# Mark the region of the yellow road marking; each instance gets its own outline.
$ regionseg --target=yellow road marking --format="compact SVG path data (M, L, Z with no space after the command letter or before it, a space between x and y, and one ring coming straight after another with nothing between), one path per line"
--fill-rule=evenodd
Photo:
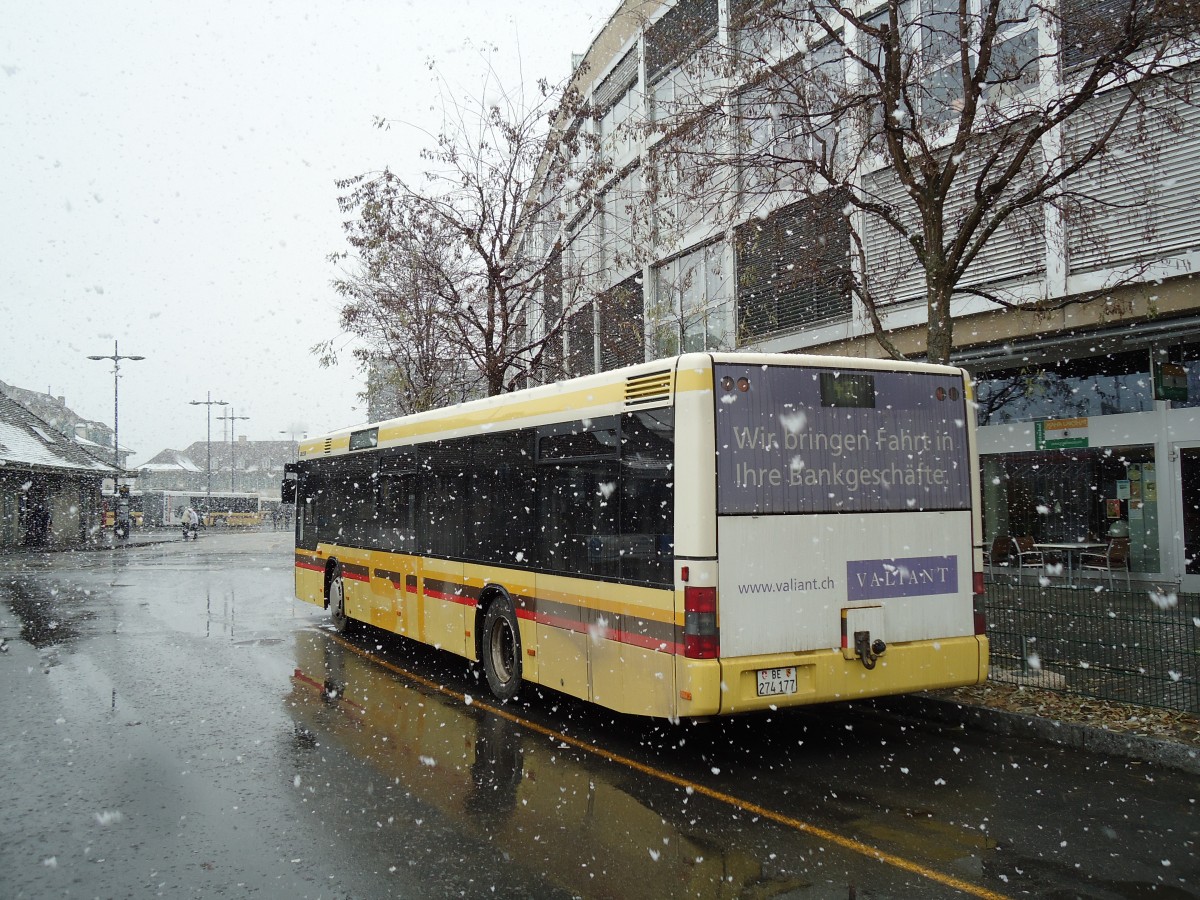
M873 847L868 844L672 774L538 724L472 696L469 705L501 717L527 729L604 759L735 808L821 839L851 852L877 861L983 900L1008 900L1007 896L924 866L905 858ZM424 687L467 705L467 695L444 686L359 648L337 635L328 635L343 647L380 666Z

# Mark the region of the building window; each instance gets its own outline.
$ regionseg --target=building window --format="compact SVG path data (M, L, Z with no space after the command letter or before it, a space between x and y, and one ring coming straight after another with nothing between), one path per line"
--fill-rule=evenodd
M1141 350L1096 357L1035 363L1015 369L976 374L976 405L978 425L995 425L1041 419L1072 418L1151 411L1154 407L1149 351Z
M683 59L694 49L716 34L718 23L718 0L681 0L647 30L645 41L647 78L652 84L664 72Z
M752 220L736 228L738 342L762 338L850 315L850 227L843 212L846 202L839 192L835 191L783 208L764 220Z
M588 303L568 317L566 325L566 358L567 376L574 377L596 373L594 342L594 312L592 303Z
M638 80L639 57L636 44L619 62L593 93L592 104L600 121L600 136L602 151L609 159L620 160L629 155L636 147L632 127L643 107L642 92L637 88Z
M910 0L899 7L899 23L904 35L900 52L908 58L901 65L915 65L914 94L908 97L927 128L945 131L963 108L961 53L964 39L968 44L969 66L978 66L980 20L993 2L997 4L997 31L992 43L992 60L986 77L985 94L990 102L1035 87L1039 79L1039 62L1037 20L1033 0L979 0L967 4L966 23L960 22L960 0ZM876 37L863 31L859 51L875 65L883 67L883 53ZM888 24L889 10L885 7L866 19L867 27L875 29ZM875 138L882 133L882 111L878 104L873 111L871 133ZM966 38L961 35L961 24L966 24Z
M670 356L680 352L733 349L734 345L732 327L732 278L725 260L725 243L715 242L664 263L654 269L654 301L650 311L651 357L656 358Z
M645 351L642 277L638 275L629 278L600 295L598 299L599 311L601 368L606 370L643 362Z
M563 263L561 250L556 249L552 253L544 271L542 316L546 332L559 328L556 339L551 339L546 342L543 358L543 369L551 379L562 373L563 361L563 335L560 321L563 314Z
M605 265L602 277L609 283L638 265L640 254L635 239L635 219L638 215L638 200L641 189L639 169L633 167L612 183L599 199L604 212L604 245Z
M984 533L988 540L999 535L1029 536L1038 542L1106 541L1110 537L1129 537L1130 571L1149 573L1161 572L1157 472L1153 445L1138 445L1043 451L986 456L981 459L984 482Z

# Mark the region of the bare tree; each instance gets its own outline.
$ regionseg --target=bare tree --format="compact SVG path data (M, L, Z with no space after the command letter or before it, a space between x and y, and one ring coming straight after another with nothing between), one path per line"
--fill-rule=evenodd
M387 415L409 414L460 402L479 390L479 378L461 354L453 314L440 287L441 280L464 270L465 262L454 255L462 248L441 221L430 219L421 207L406 203L393 190L374 193L372 200L361 209L361 217L343 223L350 251L343 251L330 258L346 270L332 285L342 299L340 318L341 334L353 339L352 354L368 377L368 401L382 394L389 396ZM331 339L314 347L326 366L335 363L340 339Z
M342 210L358 217L345 225L355 250L387 264L366 266L365 280L352 284L342 321L374 332L374 343L392 347L391 335L410 336L415 328L430 340L449 341L455 356L466 361L489 396L513 389L533 378L552 378L557 374L565 324L588 300L580 266L563 266L563 249L556 236L568 215L587 217L590 208L571 204L571 197L585 195L594 175L566 165L538 181L538 191L530 193L543 152L570 158L579 135L551 133L551 123L578 102L576 96L539 83L535 101L505 93L490 75L480 98L443 102L445 120L432 148L421 153L427 171L418 185L388 170L343 181ZM428 359L415 369L428 374ZM548 292L556 302L545 303Z
M689 202L750 221L737 230L738 249L777 295L783 284L803 303L854 297L886 353L902 358L886 319L903 287L925 301L925 355L932 361L948 361L955 339L951 302L974 297L995 308L1052 306L1089 299L1046 288L1039 297L999 290L995 247L1018 245L1018 270L1006 274L1012 284L1040 272L1051 285L1047 248L1069 232L1080 236L1112 200L1089 192L1094 177L1151 159L1166 134L1180 130L1179 104L1190 104L1200 13L1190 0L890 0L880 5L831 0L732 0L729 35L697 34L689 50L691 95L654 111L656 192L677 192ZM749 297L749 318L762 334L777 313L765 297ZM780 195L798 201L780 210Z

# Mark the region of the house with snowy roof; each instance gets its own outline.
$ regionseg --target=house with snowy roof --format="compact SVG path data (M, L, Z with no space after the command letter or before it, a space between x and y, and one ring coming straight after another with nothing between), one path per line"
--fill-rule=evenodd
M0 391L0 548L31 546L62 548L89 543L99 532L103 522L102 484L105 478L113 478L117 471L18 402Z
M0 379L0 392L19 403L47 423L56 431L88 449L91 454L105 460L112 460L114 453L113 448L114 434L112 426L85 417L68 406L64 396L36 391L9 384ZM133 451L123 445L118 451L120 465L125 468Z
M292 440L252 441L240 435L236 441L196 441L183 450L165 449L137 467L139 490L205 490L257 492L265 498L278 498L284 465L296 458L298 444Z

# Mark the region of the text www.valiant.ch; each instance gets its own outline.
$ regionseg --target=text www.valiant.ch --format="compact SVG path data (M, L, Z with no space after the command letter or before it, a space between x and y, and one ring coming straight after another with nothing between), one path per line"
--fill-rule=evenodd
M739 594L756 594L799 593L813 591L825 591L834 589L836 585L835 579L831 577L821 579L808 579L794 578L784 581L744 583L737 586Z

